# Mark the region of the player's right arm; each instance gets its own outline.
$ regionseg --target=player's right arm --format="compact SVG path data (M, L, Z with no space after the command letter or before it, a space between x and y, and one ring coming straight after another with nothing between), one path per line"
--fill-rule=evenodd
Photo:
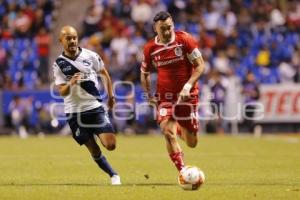
M62 73L60 69L55 62L53 65L53 72L55 80L55 85L59 86L58 87L58 90L61 96L64 96L62 97L69 95L70 91L70 89L81 77L81 73L75 73L69 81L67 80L66 76Z
M153 104L155 105L156 104L156 100L155 99L151 93L151 74L150 70L151 68L151 64L150 53L148 48L147 45L146 45L144 49L144 59L141 66L141 75L140 80L141 78L141 83L142 87L146 93L148 100L149 103L153 105Z
M68 83L66 83L58 85L58 89L61 96L65 96L69 95L71 87L77 83L77 81L81 79L81 73L79 72L77 73L75 73L72 77Z

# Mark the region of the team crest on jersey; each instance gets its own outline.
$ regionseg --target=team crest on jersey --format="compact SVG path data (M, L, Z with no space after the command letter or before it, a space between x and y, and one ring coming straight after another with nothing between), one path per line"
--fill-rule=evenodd
M167 109L165 108L161 108L159 111L160 116L162 116L163 117L167 115Z
M183 53L181 47L177 46L174 50L176 56L177 55L178 56L182 56Z
M88 66L92 64L91 63L89 60L84 60L82 61L84 66Z
M80 129L78 128L75 133L75 134L78 138L80 135Z

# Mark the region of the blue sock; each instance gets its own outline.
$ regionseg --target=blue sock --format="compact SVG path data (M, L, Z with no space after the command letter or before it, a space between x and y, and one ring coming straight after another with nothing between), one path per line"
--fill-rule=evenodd
M101 169L108 174L109 174L110 177L114 176L112 175L117 175L117 174L112 168L106 159L105 156L101 155L97 157L93 157L94 160Z

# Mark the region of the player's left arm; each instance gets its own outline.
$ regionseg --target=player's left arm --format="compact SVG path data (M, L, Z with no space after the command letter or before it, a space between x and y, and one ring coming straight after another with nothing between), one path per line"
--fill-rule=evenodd
M199 79L202 74L204 71L205 66L204 63L202 56L198 56L200 57L195 58L193 61L194 66L196 66L194 71L193 71L192 75L186 84L190 85L191 87L192 88Z
M187 57L189 60L193 65L195 67L189 80L186 82L179 95L178 102L184 101L188 99L190 96L190 92L204 71L204 62L196 40L189 34L185 32L183 32L182 37L184 41L184 45L186 49L187 53Z
M109 109L112 109L115 103L115 98L113 94L113 88L111 79L109 74L107 70L104 67L100 69L98 73L99 74L101 78L105 88L108 95L108 105Z
M190 78L185 84L179 95L179 97L178 102L187 100L190 96L190 91L198 80L204 71L205 66L204 63L203 59L201 55L201 54L198 49L194 50L197 51L199 55L195 58L192 61L195 67L195 68Z
M105 65L103 61L99 55L95 53L91 53L95 56L93 56L94 60L94 66L93 64L94 69L100 77L104 86L105 89L108 95L108 100L107 104L109 109L112 109L115 104L115 98L113 94L113 88L111 78L107 70L104 65Z

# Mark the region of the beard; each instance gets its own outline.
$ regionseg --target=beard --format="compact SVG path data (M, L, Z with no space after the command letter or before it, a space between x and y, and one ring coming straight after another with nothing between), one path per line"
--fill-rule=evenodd
M172 37L172 34L167 34L169 35L163 35L162 41L163 40L165 42L170 42Z
M70 46L68 48L68 52L72 54L75 54L77 50L77 46L75 45Z

